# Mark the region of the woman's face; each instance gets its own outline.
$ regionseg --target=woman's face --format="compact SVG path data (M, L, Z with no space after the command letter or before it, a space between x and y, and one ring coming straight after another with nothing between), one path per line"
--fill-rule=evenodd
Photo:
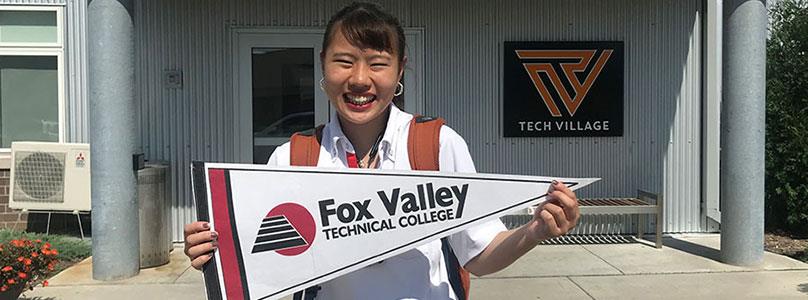
M342 122L348 122L355 125L364 125L382 116L392 101L403 72L403 66L399 66L398 57L390 52L371 49L361 49L350 44L339 28L334 28L332 40L323 55L324 89L332 104L338 113Z

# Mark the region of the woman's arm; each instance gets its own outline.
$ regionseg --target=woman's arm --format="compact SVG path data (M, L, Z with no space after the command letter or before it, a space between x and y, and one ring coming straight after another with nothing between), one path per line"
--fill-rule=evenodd
M500 232L481 253L469 261L465 266L468 271L478 276L490 274L503 269L511 264L534 247L541 241L565 234L577 224L580 215L576 195L562 183L556 181L548 191L547 201L534 213L533 218L530 222L518 228L507 231Z

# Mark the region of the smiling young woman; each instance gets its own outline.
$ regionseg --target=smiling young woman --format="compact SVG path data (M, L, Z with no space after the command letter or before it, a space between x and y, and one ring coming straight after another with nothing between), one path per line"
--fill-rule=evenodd
M401 82L406 61L404 33L398 21L375 4L353 3L335 14L327 25L321 54L323 78L320 86L326 93L335 112L330 122L323 127L315 166L323 168L369 168L411 170L408 145L409 129L414 117L390 103L405 90ZM457 269L448 267L458 265L479 276L498 271L512 263L542 240L563 234L576 225L579 215L576 197L563 183L555 183L547 193L548 202L538 209L531 222L509 232L498 218L446 237L445 241L435 240L394 257L323 283L317 288L306 289L306 293L313 292L319 299L466 299L468 290L458 287ZM444 125L439 128L438 162L440 172L476 173L473 161L463 138L450 128ZM199 268L210 260L217 246L217 236L204 221L185 225L186 252L195 268ZM275 149L267 164L274 166L290 166L292 153L289 142ZM304 299L312 299L310 294Z
M404 54L405 42L403 30L396 19L381 11L377 7L363 4L356 4L345 8L334 16L327 26L324 38L321 56L324 77L321 85L338 115L342 130L353 145L360 163L375 159L367 156L377 139L383 132L388 119L390 106L394 98L404 91L401 81L406 60Z

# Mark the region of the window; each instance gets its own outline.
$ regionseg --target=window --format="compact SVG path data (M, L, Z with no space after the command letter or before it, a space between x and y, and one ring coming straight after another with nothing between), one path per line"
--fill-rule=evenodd
M9 149L12 141L29 141L62 142L64 138L64 84L63 8L56 6L0 6L0 148Z

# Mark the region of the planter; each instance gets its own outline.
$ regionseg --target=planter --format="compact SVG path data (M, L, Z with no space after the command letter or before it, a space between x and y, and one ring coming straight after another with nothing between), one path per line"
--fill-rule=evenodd
M0 300L14 300L18 299L21 294L24 290L26 284L23 282L10 287L7 291L0 292Z

